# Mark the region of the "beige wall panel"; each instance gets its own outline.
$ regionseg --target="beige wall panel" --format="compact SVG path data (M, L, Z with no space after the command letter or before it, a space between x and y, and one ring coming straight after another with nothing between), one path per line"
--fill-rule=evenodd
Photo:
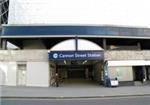
M110 79L111 78L115 78L116 76L119 80L120 81L133 81L133 72L132 67L121 67L117 66L119 67L115 66L117 67L108 67L108 71Z

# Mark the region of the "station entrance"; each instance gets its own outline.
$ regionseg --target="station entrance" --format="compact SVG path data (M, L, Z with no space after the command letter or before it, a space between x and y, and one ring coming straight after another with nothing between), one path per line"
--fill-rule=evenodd
M50 78L51 76L50 85L52 86L56 86L55 80L56 78L56 72L58 75L59 81L59 86L69 86L86 85L84 86L91 85L99 85L103 83L103 61L99 60L76 60L78 61L72 60L66 60L62 61L50 61L50 67L51 67L55 67L53 69L51 68L50 71Z

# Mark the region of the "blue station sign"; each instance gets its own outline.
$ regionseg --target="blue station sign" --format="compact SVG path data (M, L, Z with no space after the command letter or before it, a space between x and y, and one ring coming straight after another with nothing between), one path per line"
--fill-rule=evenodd
M104 52L102 51L51 51L49 54L49 60L103 60L104 58Z

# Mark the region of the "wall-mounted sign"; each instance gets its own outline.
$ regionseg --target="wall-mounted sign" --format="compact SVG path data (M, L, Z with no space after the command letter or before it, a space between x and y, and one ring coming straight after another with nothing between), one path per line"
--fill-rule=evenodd
M104 52L102 51L51 51L49 54L49 60L103 60L104 58Z

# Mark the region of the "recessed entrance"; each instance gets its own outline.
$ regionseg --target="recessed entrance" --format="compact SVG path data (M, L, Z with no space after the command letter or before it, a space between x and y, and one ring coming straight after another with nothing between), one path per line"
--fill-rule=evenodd
M144 71L143 66L135 66L133 67L134 75L134 80L137 81L141 81L142 82L145 77L145 75Z
M72 60L68 60L64 61L50 61L50 67L54 67L51 65L55 65L55 69L50 69L51 75L50 74L51 79L55 78L55 74L58 73L59 77L59 85L62 86L79 85L84 84L85 86L88 85L97 85L101 83L102 83L103 79L103 62L99 60L80 60L76 61ZM53 85L53 83L50 84Z

